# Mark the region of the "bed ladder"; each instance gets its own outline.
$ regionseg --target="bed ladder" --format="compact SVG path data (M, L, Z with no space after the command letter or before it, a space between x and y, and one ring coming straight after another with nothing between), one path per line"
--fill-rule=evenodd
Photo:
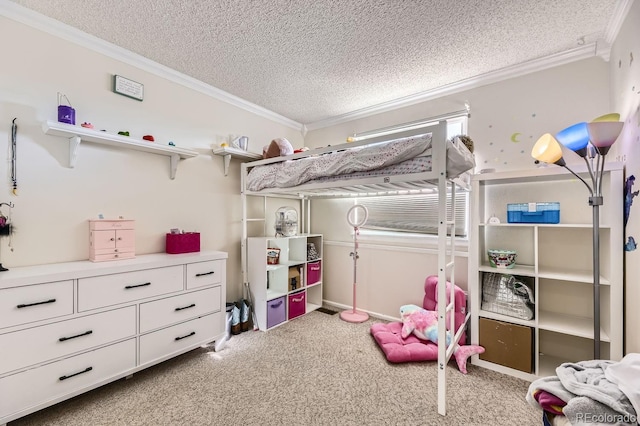
M454 291L455 287L455 214L456 186L454 182L448 180L446 174L446 143L434 143L434 157L439 162L437 166L440 173L438 180L439 208L438 213L438 302L449 300L449 303L438 303L438 414L446 416L446 375L448 362L466 325L465 323L452 337L450 345L446 345L447 328L455 331L455 317L454 313L455 305ZM434 132L433 141L446 141L446 135L437 135ZM438 125L438 132L446 132L446 121ZM447 192L451 194L450 208L447 207ZM451 283L449 294L447 296L446 285L447 280ZM447 314L449 314L449 324L446 324Z

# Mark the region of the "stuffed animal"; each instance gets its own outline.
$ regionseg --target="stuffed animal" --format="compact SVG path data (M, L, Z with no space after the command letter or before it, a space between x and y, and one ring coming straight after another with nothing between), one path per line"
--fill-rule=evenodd
M416 305L403 305L400 309L400 313L403 325L401 335L403 339L407 338L410 334L414 334L419 339L438 344L438 317L437 312L424 309ZM456 345L453 354L459 369L463 374L467 374L466 364L469 357L475 354L479 354L485 351L483 347L476 345ZM447 329L446 336L446 344L448 347L451 343L451 332Z
M263 159L266 159L280 156L291 155L295 152L290 142L285 138L276 138L271 141L270 144L263 147Z
M436 344L438 343L438 321L437 312L426 310L416 305L405 305L400 308L400 312L403 324L401 337L406 338L412 333L422 340L430 341ZM447 346L451 343L451 337L448 329L446 334Z

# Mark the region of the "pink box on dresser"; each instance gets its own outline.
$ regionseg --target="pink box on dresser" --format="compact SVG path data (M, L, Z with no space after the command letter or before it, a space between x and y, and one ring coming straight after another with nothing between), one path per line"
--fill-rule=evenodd
M116 219L112 220L104 219L97 220L89 220L90 241L90 248L89 259L95 262L135 258L135 220Z
M200 252L200 233L192 232L177 234L166 233L166 253L173 254L196 252Z
M289 307L288 319L290 320L306 313L306 291L301 292L288 295L288 309Z
M315 262L311 262L307 264L307 285L313 285L321 280L321 261L317 261Z

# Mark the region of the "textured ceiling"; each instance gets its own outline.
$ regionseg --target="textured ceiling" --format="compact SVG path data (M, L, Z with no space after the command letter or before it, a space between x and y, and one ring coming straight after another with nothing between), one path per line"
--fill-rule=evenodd
M272 0L12 0L18 4L121 47L302 124L308 124L353 112L533 60L564 52L604 38L619 0Z

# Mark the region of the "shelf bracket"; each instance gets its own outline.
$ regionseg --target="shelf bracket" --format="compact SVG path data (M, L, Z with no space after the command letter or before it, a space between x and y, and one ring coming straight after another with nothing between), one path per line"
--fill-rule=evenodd
M176 178L175 177L179 161L180 161L180 156L176 154L170 156L170 177L172 180Z
M81 140L81 136L73 136L69 138L69 166L70 168L74 168L76 164L77 160L78 148L80 144Z
M227 176L228 174L228 170L230 165L231 157L232 157L231 154L226 154L223 156L224 166L224 175Z

